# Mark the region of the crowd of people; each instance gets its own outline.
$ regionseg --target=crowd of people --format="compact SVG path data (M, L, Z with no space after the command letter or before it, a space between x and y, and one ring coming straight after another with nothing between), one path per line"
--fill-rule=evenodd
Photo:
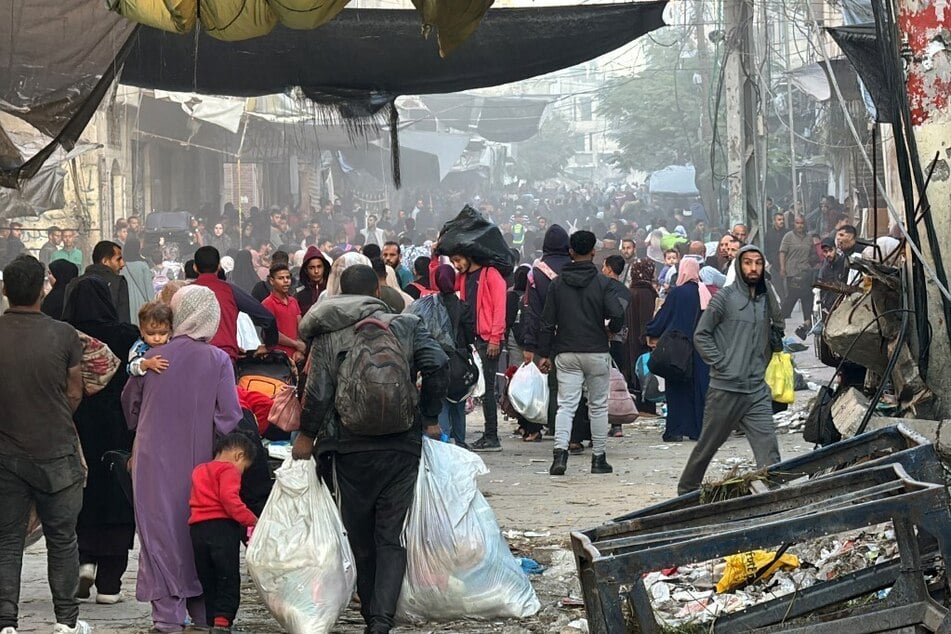
M231 204L209 222L194 218L180 275L170 269L161 244L150 244L137 217L117 223L114 239L96 243L87 267L75 246L75 232L52 228L38 258L17 254L2 270L8 309L0 319L0 347L31 350L30 357L0 359L0 400L6 415L0 427L0 491L9 505L0 523L0 634L15 634L23 544L30 509L34 504L46 537L57 633L86 632L77 601L93 596L99 604L117 603L135 534L140 546L136 599L150 602L157 631L180 632L188 622L228 632L238 608L238 553L262 508L241 498L241 486L261 448L256 432L267 427L235 386L236 360L282 350L302 377L303 411L292 458L335 462L336 488L356 562L361 609L370 633L390 631L405 567L400 531L412 498L424 433L475 451L502 451L499 406L510 370L533 362L546 377L550 394L545 422L516 416L517 435L526 443L554 436L552 475L566 474L569 457L591 449L591 474L611 473L606 440L624 431L608 421L608 397L612 366L618 368L641 413L655 413L657 400L642 369L660 342L680 336L692 345L684 372L666 379L666 442L696 441L677 489L682 493L698 489L711 459L733 430L745 431L759 467L780 461L770 391L763 377L772 352L783 348L784 321L799 302L807 329L812 319L814 280L843 284L848 276L847 256L857 250L855 227L825 210L813 218L776 209L762 248L750 243L746 225L736 224L728 233L711 226L701 204L666 213L640 201L636 187L533 194L513 193L473 202L507 239L514 270L500 270L465 253L440 253L437 225L446 218L421 198L410 211L370 213L329 202L305 216L290 208L252 209L243 226ZM387 399L388 416L363 411L375 402L358 365L376 354L408 374L389 383L397 398ZM99 392L84 391L82 337L98 340L123 362ZM466 429L467 399L476 360L484 380L482 434L471 442ZM429 331L424 324L434 305L446 313L447 332ZM250 436L240 425L251 416Z

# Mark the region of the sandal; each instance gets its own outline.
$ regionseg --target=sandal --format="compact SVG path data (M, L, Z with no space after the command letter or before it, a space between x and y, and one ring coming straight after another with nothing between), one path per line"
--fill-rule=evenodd
M536 432L528 433L524 434L522 438L523 442L542 442L542 434L541 430Z
M568 453L574 455L582 454L584 451L584 445L581 443L569 443L568 448Z

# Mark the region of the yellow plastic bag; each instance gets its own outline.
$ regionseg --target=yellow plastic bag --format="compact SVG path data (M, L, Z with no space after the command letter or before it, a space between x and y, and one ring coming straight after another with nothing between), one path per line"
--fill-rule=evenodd
M772 400L779 403L790 404L795 401L795 378L791 355L785 352L774 353L766 371L765 379L771 390Z
M716 587L717 593L725 593L745 583L753 580L759 570L766 566L770 567L758 577L764 580L769 578L774 573L781 568L790 569L798 568L800 564L798 557L790 554L784 554L770 566L778 553L756 550L725 557L726 568Z

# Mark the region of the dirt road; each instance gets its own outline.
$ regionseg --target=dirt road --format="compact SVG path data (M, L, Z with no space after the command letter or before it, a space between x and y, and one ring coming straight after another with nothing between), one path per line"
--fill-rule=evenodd
M503 437L503 453L481 454L491 472L480 480L481 487L517 555L533 558L549 568L544 574L531 577L542 604L542 611L532 619L491 623L462 622L398 628L398 632L558 632L570 621L584 616L583 608L566 609L557 605L563 596L581 596L573 562L567 549L569 531L594 526L627 512L675 496L678 477L694 443L664 443L661 439L663 419L642 419L625 429L625 437L608 439L608 458L614 467L613 475L590 475L590 449L583 456L570 456L567 475L555 479L546 473L551 460L552 440L529 444L511 436ZM42 540L25 552L19 633L49 632L52 612L46 580L45 547ZM125 601L111 607L91 603L82 605L81 617L94 625L96 634L141 633L150 631L149 606L133 600L137 551L133 551L124 587ZM237 626L243 632L266 634L283 631L261 604L252 585L246 578ZM732 437L720 451L707 476L715 478L738 462L752 463L752 454L744 437ZM813 383L828 379L829 370L820 366L810 350L796 355L798 365ZM784 459L812 449L798 434L780 434L780 448ZM333 631L348 634L363 631L359 614L351 608ZM480 412L469 416L469 441L477 437L483 423ZM798 392L794 409L803 409L812 392ZM511 432L514 424L500 420L500 431Z

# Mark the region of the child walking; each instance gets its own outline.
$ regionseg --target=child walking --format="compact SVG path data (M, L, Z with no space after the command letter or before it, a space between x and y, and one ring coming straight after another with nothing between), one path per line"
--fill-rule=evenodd
M129 355L127 371L130 376L144 376L149 369L160 374L169 367L168 361L159 354L145 359L145 354L151 349L165 344L169 341L172 331L172 312L169 305L161 302L150 302L143 305L139 312L139 322L140 338L134 343Z
M202 586L208 626L213 634L229 632L237 612L240 598L240 544L242 539L257 522L257 518L240 499L241 475L253 462L257 449L248 437L240 433L231 433L218 441L214 461L198 465L192 473L192 491L189 503L191 510L189 522L197 573Z

